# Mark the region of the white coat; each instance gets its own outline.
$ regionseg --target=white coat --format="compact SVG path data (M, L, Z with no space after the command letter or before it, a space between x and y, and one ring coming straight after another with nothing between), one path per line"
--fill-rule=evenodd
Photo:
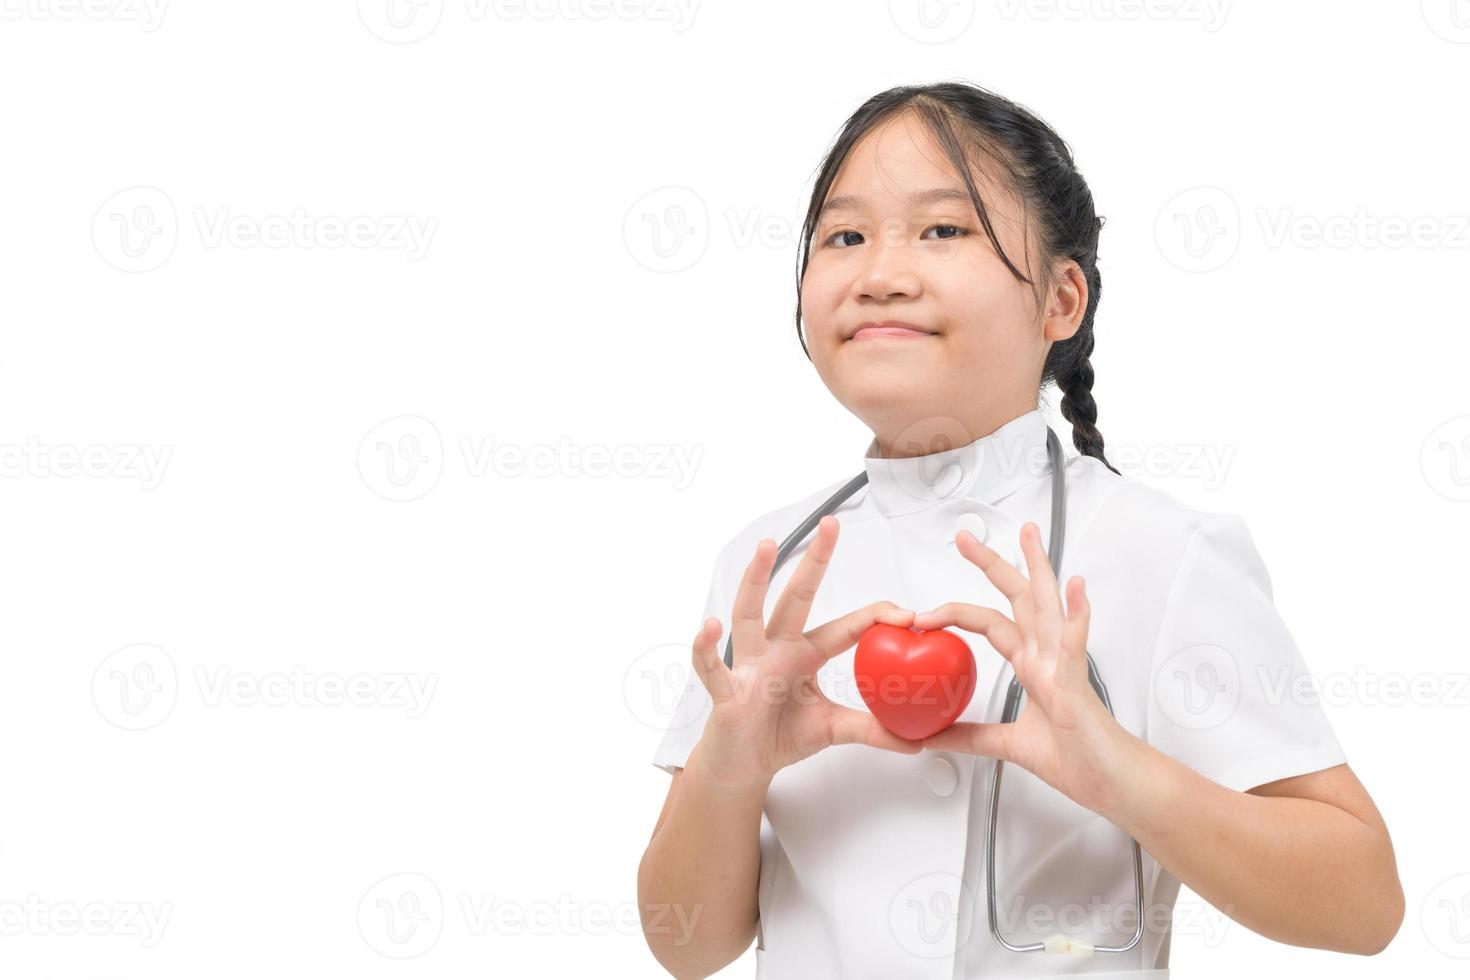
M761 822L757 977L771 980L1023 977L1167 978L1171 914L1180 883L1143 851L1145 934L1133 950L1078 959L1044 952L1015 953L999 945L989 931L983 862L992 759L955 752L895 753L862 745L838 745L779 771L769 787ZM1300 694L1307 669L1273 602L1269 576L1241 517L1207 513L1110 471L1094 457L1076 456L1066 462L1066 535L1058 582L1082 574L1092 606L1088 646L1123 727L1214 781L1237 790L1343 763L1346 758L1319 703ZM882 459L871 441L863 460L870 482L838 507L839 541L807 620L808 629L878 600L919 611L957 600L1011 612L1009 602L953 544L957 530L965 527L1027 574L1018 532L1029 519L1049 542L1051 485L1044 414L1037 408L966 446L919 457ZM1131 939L1135 918L1129 837L1012 763L1004 767L996 859L999 916L1009 942L1036 942L1060 931L1103 946ZM753 521L721 549L702 615L720 619L722 656L737 585L761 538L783 542L789 531L852 477L849 472L827 487ZM684 763L702 733L711 700L694 671L652 760L670 773ZM951 628L969 643L978 664L978 687L961 720L997 720L1011 668L982 635ZM865 711L848 650L821 669L818 685L833 701ZM774 576L765 601L767 617L806 550L803 543Z

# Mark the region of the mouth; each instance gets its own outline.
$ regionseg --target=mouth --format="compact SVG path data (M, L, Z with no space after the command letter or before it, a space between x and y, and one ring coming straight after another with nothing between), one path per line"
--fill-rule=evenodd
M909 322L892 320L862 322L846 339L850 340L905 339L916 339L935 335L936 332Z

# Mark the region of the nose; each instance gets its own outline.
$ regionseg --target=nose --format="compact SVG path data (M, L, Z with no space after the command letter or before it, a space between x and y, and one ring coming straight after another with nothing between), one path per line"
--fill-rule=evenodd
M887 300L899 297L917 297L921 291L921 282L913 267L915 250L897 236L880 234L868 250L865 261L853 284L853 296L858 299ZM895 239L891 241L883 241L885 237Z

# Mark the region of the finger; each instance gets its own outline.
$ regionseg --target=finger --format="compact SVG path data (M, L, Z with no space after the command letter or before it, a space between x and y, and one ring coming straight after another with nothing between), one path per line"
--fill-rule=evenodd
M884 728L875 716L844 706L832 705L830 722L831 744L862 744L908 754L917 754L924 745L916 740L905 739L890 732Z
M956 537L956 543L961 555L979 567L993 585L1006 596L1011 605L1014 619L1023 637L1030 634L1033 615L1032 601L1029 595L1030 583L1008 560L981 542L969 530L961 530Z
M962 530L956 534L956 544L961 554L972 563L978 566L997 589L1013 602L1029 588L1028 580L1004 557L984 544L968 530Z
M758 542L752 559L747 566L741 580L732 609L733 663L738 664L763 653L766 648L766 632L764 624L764 604L776 553L775 542L767 538Z
M859 609L807 632L806 637L824 661L830 660L856 644L864 631L874 623L881 622L902 628L910 627L915 613L891 602L882 601Z
M1059 657L1055 675L1057 684L1065 689L1076 690L1089 685L1087 677L1087 655L1086 648L1090 619L1090 607L1085 594L1085 584L1081 576L1073 576L1068 583L1067 606L1068 612L1063 628L1062 651Z
M1009 662L1023 649L1023 637L1017 625L997 610L961 602L950 602L918 615L912 624L915 628L931 630L953 625L971 632L984 635L995 649Z
M770 640L798 638L804 629L813 599L824 575L835 547L838 531L838 523L835 517L826 514L819 521L813 541L805 553L778 600L767 625L767 635Z
M944 730L923 740L923 748L944 751L955 751L1001 759L1008 762L1013 761L1009 751L1009 737L1013 723L994 722L990 723L956 722Z
M732 677L718 650L718 641L722 633L720 621L711 616L702 625L692 644L692 660L695 671L714 703L720 703L734 695Z
M1059 650L1063 629L1063 614L1057 582L1048 557L1042 545L1039 526L1029 520L1021 529L1021 546L1027 562L1030 591L1035 617L1033 624L1039 649L1049 651Z

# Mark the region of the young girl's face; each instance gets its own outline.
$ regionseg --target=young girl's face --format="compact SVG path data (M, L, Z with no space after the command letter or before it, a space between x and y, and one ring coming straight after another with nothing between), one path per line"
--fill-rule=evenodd
M1040 318L1031 286L1016 279L991 245L961 180L925 126L911 113L903 113L874 128L853 147L830 191L814 233L801 293L807 345L820 377L837 399L872 429L884 456L922 455L971 442L1034 407L1042 369L1050 343L1071 336L1085 311L1085 281L1075 263L1059 270ZM1033 280L1039 272L1030 258L1021 205L1014 194L983 172L972 174L1007 256ZM863 323L905 322L920 332L895 335L859 330ZM938 190L946 196L924 200L923 193Z

